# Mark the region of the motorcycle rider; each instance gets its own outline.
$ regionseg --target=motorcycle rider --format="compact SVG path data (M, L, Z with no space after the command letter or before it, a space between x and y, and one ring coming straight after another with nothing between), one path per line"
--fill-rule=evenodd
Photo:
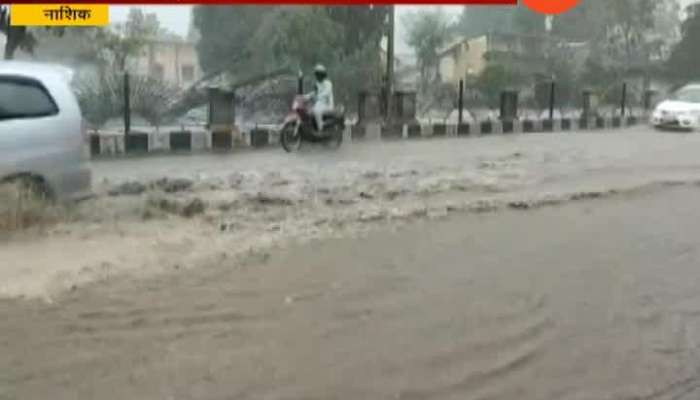
M328 78L326 68L321 64L317 64L314 69L314 75L316 80L314 92L307 94L306 97L314 101L312 112L316 120L319 134L323 129L323 116L324 112L332 111L334 107L333 87L332 82Z

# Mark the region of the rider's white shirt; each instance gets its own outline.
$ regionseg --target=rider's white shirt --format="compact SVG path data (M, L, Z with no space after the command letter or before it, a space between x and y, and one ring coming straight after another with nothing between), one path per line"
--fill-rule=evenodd
M333 87L332 83L329 79L325 79L321 82L316 82L315 105L318 107L325 109L334 109Z

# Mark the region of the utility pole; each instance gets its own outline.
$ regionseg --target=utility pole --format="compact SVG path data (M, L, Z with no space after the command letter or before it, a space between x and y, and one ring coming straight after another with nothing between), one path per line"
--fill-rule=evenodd
M385 92L386 94L386 120L391 122L392 112L393 89L394 71L394 41L395 19L395 5L390 5L389 12L387 38L387 56Z
M125 136L129 136L131 129L131 116L130 93L130 77L129 73L125 71L123 75L123 92L124 112L123 116Z

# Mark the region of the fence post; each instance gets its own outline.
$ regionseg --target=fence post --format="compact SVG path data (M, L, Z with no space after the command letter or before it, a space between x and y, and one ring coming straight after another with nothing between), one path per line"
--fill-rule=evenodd
M463 122L463 103L464 87L464 83L463 79L460 79L459 83L458 104L458 124L462 124Z
M651 110L652 106L653 98L656 94L656 91L652 90L646 90L644 94L644 111L647 112Z
M555 94L555 85L556 85L554 81L552 81L550 86L549 107L549 119L552 120L554 119L554 114Z
M626 102L627 90L627 86L626 82L623 82L622 90L621 103L621 116L624 117L626 112Z
M303 84L304 84L303 79L303 72L300 70L298 74L298 82L297 93L300 95L302 95L304 91Z
M130 87L129 80L130 80L128 72L125 72L124 75L123 87L124 91L124 113L123 117L124 119L124 123L125 135L128 135L130 132L131 115L130 114Z

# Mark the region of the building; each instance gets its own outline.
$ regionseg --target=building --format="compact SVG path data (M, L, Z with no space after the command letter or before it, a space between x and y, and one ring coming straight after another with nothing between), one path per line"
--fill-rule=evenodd
M439 62L438 67L439 76L442 82L447 83L455 83L469 75L478 75L485 67L487 62L484 56L488 50L488 40L487 35L469 40L463 37L457 38L438 51Z
M491 63L516 66L523 73L536 72L541 69L548 40L540 36L499 33L493 33L470 39L460 37L438 51L439 63L439 73L441 81L445 83L456 83L461 79L477 76Z
M581 68L588 56L590 49L587 43L576 43L557 40L549 36L500 33L493 33L470 39L460 37L438 51L439 63L439 75L442 82L453 84L458 83L460 79L477 77L488 65L495 64L513 68L526 75L533 75L541 73L546 69L546 55L552 53L572 61L576 68Z
M167 83L181 88L185 88L193 84L203 76L201 68L199 64L194 42L175 38L150 40L144 47L141 54L134 62L133 67L135 73L146 75L153 78L162 80Z
M164 38L149 40L142 50L140 55L129 60L130 71L135 74L145 75L162 80L167 83L180 88L186 88L195 82L203 76L194 42L182 39L176 36L169 36ZM47 31L37 30L38 42L33 55L18 49L15 54L15 59L59 63L79 69L95 69L96 64L94 59L88 59L82 54L84 42L90 38L79 31L67 30L61 38ZM4 35L0 35L0 48L4 48L5 40Z

